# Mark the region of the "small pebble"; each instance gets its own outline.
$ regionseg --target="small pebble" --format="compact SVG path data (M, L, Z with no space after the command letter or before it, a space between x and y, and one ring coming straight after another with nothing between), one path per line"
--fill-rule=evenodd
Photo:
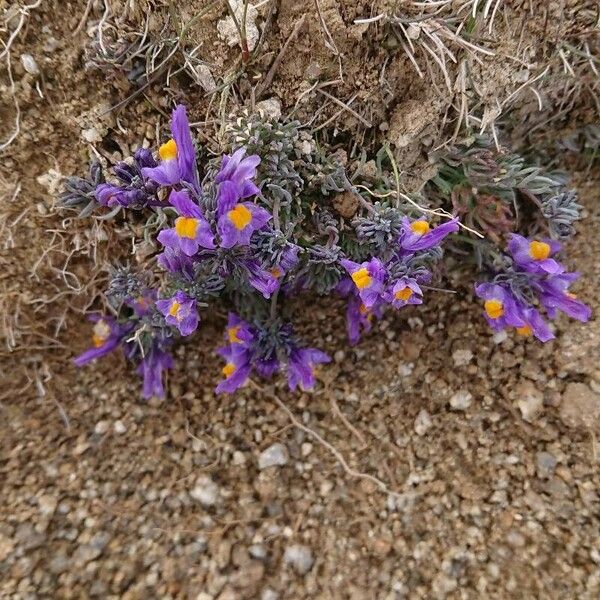
M220 490L218 485L208 476L201 476L196 482L194 489L190 492L190 496L199 502L203 507L210 507L216 504L220 495Z
M314 561L312 551L308 546L297 544L289 546L285 549L283 559L285 564L292 566L297 573L304 576L312 568Z
M258 468L261 470L274 466L281 466L286 465L289 459L289 454L287 449L282 443L276 443L263 451L260 455L258 461Z
M414 425L414 429L418 436L422 436L429 430L433 423L429 414L424 408L418 414L415 420Z
M124 434L127 430L126 426L125 425L121 420L117 420L114 424L114 432L120 435Z
M39 75L40 71L38 66L33 56L29 53L25 53L20 56L21 63L26 72L33 75Z
M471 405L472 399L472 395L469 391L465 390L460 390L454 394L450 399L450 406L455 410L465 410Z

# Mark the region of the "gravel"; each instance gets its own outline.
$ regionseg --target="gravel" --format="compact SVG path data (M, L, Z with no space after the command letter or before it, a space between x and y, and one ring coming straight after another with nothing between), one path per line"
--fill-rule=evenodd
M293 567L294 570L300 575L304 575L310 571L314 562L313 554L311 548L303 545L295 544L286 548L284 554L283 559L285 563Z
M287 464L289 460L289 454L287 449L282 443L275 443L260 453L258 460L258 466L260 470L275 466L283 466Z

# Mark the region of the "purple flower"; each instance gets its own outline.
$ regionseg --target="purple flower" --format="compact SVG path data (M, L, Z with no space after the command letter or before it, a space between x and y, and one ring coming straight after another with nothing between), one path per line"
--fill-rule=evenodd
M232 349L246 350L254 339L254 335L249 324L234 313L229 313L225 337L228 342L232 347Z
M267 300L278 289L279 285L278 277L272 271L267 271L261 267L258 261L251 259L245 260L245 265L248 271L248 283L260 292Z
M145 168L156 167L156 162L148 149L139 149L134 155L132 163L120 162L114 166L113 172L119 180L121 185L102 183L96 187L94 194L96 199L101 205L109 207L122 206L128 208L142 208L148 206L154 206L162 204L157 197L157 184L144 178L141 171Z
M157 347L153 347L147 356L142 359L138 367L137 372L143 377L143 386L142 393L144 398L148 399L152 397L164 398L165 394L162 378L162 374L165 369L169 369L173 367L173 360L171 355Z
M134 312L135 316L139 317L143 317L150 314L155 303L157 296L156 290L149 289L146 290L138 296L134 297L129 297L125 299L125 304L131 308Z
M380 319L383 313L383 305L379 302L371 308L367 308L358 295L352 295L349 299L346 311L346 324L349 341L351 345L355 345L359 341L362 334L367 333L371 330L373 319Z
M242 202L234 205L229 209L222 213L218 220L218 230L221 236L221 247L226 248L230 248L236 245L249 245L251 235L257 230L263 227L271 218L269 212L263 208L259 207L251 202Z
M516 264L528 272L538 274L544 273L553 274L558 274L564 272L564 267L559 263L550 257L561 249L561 244L552 240L538 241L540 240L530 240L518 234L512 234L508 247Z
M577 299L575 295L568 291L569 285L579 277L579 273L562 273L562 274L551 276L544 281L540 283L541 288L540 301L546 310L550 318L556 318L558 309L571 317L583 322L587 322L591 316L591 309L581 301Z
M404 217L402 221L402 229L399 240L399 244L404 251L411 253L428 249L438 245L448 235L459 230L458 219L455 218L432 229L426 220L416 220L411 222L408 217Z
M239 200L258 194L260 191L252 180L256 175L256 168L262 159L257 155L252 155L245 158L246 149L240 148L230 156L225 155L223 156L221 168L214 181L218 184L217 203L219 217L231 210Z
M184 181L191 185L198 192L199 186L196 164L196 153L184 105L179 105L173 110L171 125L172 138L160 146L159 150L160 164L155 167L147 167L142 169L143 176L164 186L172 186Z
M237 351L232 345L227 347L221 348L217 351L226 361L226 363L222 370L225 379L219 383L216 389L216 393L233 393L246 382L251 371L250 356L248 352L242 351Z
M254 367L259 376L263 378L270 378L278 371L280 367L280 363L275 355L272 355L268 357L260 357L256 359L255 358Z
M172 273L179 273L186 279L190 281L194 279L194 264L191 258L177 249L166 247L164 251L157 257L157 263L166 270Z
M409 305L416 305L422 303L422 291L419 285L415 279L410 277L402 277L395 282L392 287L390 285L383 295L384 300L396 308L400 308Z
M539 313L535 308L530 307L522 309L521 315L524 325L516 328L517 333L522 336L526 337L533 335L538 339L543 342L549 341L555 337L549 326Z
M174 228L164 230L159 233L158 240L164 245L171 248L181 250L186 256L192 256L197 253L199 247L210 249L215 249L214 237L209 224L204 217L198 205L191 200L187 191L179 191L173 190L169 197L169 201L176 209L180 216L176 219Z
M279 263L272 267L269 271L272 276L279 282L281 281L283 277L297 265L298 261L298 255L300 248L297 246L291 246L282 253Z
M195 299L188 297L183 291L179 290L174 296L168 299L158 300L156 303L157 308L165 317L166 323L175 326L183 337L190 335L197 329L199 318Z
M329 356L323 352L315 348L302 348L293 350L289 358L288 367L288 385L293 392L299 385L302 390L308 390L313 388L315 384L314 367L317 364L330 362L331 360Z
M492 283L482 283L475 286L476 295L484 300L485 317L492 329L499 330L508 326L513 327L524 327L526 324L521 315L525 307L519 301L515 299L511 292L503 286Z
M123 337L127 332L129 328L121 326L110 316L91 315L90 320L94 323L92 339L93 347L76 357L73 362L76 366L80 367L115 350L119 345Z
M384 282L386 275L386 269L378 258L372 258L371 260L360 264L354 262L347 259L340 260L342 266L346 269L358 291L360 297L367 308L371 308L379 298L384 286Z

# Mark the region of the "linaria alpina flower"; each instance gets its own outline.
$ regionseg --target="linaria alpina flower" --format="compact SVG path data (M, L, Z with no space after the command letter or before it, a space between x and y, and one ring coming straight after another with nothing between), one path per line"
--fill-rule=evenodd
M308 390L313 388L315 384L314 368L316 364L328 363L331 361L330 357L323 352L315 348L299 348L292 351L289 357L288 366L288 384L291 391L295 391L298 386L303 390Z
M162 230L158 236L158 240L164 245L171 248L180 250L187 256L194 256L200 247L210 249L215 249L214 237L209 224L203 215L198 205L192 201L187 191L179 191L173 190L169 197L169 201L176 209L179 215L175 221L175 228Z
M247 350L250 343L254 340L254 336L248 323L235 314L230 312L228 316L228 322L225 336L227 341L232 347L241 350Z
M540 302L544 307L550 318L555 318L558 310L562 311L569 316L583 322L587 322L591 316L591 309L577 298L574 294L568 291L569 286L579 277L579 273L562 273L549 277L540 283L541 291L539 298Z
M371 308L379 298L384 286L384 282L386 274L385 268L379 259L374 258L361 264L343 258L340 263L347 271L357 290L360 297L367 308Z
M154 168L157 164L150 151L146 149L139 149L135 153L131 164L124 162L117 163L113 168L113 172L119 180L120 186L108 183L103 183L97 186L95 192L95 197L99 204L108 207L123 206L121 207L138 209L146 207L162 205L157 196L158 184L143 176L142 171L146 168Z
M406 216L402 221L402 230L399 241L400 246L404 252L413 253L431 248L440 244L443 239L450 234L459 230L458 219L453 219L433 228L432 229L428 221L420 219L412 221Z
M196 330L199 322L199 317L196 305L196 300L187 296L183 291L179 290L174 296L168 299L158 300L156 303L157 308L165 317L166 323L175 326L179 331L182 336L189 336Z
M164 370L173 368L173 359L171 355L157 346L151 348L150 352L142 359L138 367L137 372L141 375L143 383L142 388L142 395L146 400L153 397L164 398L165 393L162 376Z
M401 308L407 305L416 305L422 303L422 291L415 278L410 277L402 277L389 286L382 296L384 301L390 304L395 308Z
M522 309L520 315L525 325L515 328L518 334L525 337L534 336L538 339L543 342L549 341L555 337L549 326L540 314L539 311L532 307Z
M157 263L164 269L169 272L178 274L188 281L192 281L194 277L194 263L192 258L177 249L166 247L164 251L157 257Z
M484 302L485 317L492 329L499 330L509 326L518 328L527 325L521 316L524 307L505 286L492 283L483 283L475 286L475 291L478 297L482 298Z
M218 354L224 358L226 363L222 370L225 379L219 383L216 389L216 393L232 393L244 384L250 375L252 368L250 361L250 355L248 351L236 351L234 344L217 350Z
M244 158L246 151L243 147L234 152L231 156L223 155L221 167L215 178L215 182L218 184L217 201L219 209L219 216L232 209L239 200L247 198L260 193L259 189L256 185L253 180L256 176L257 168L261 161L260 157L256 155L252 155Z
M73 362L76 366L80 367L98 358L105 356L117 348L121 343L125 334L129 331L128 327L122 326L115 321L113 317L107 316L91 315L90 320L94 323L92 339L93 347L84 352L75 358Z
M226 248L231 248L236 245L249 245L251 237L253 233L264 226L272 217L267 210L256 205L251 202L242 202L234 205L231 209L224 212L218 219L218 230L221 237L221 247Z
M198 192L200 191L196 162L196 153L184 105L179 105L173 110L171 125L172 138L160 146L158 153L160 158L160 163L154 167L146 167L142 169L143 176L161 185L170 186L185 182Z
M561 247L560 243L552 240L538 241L540 240L530 240L518 234L512 234L508 247L516 264L525 270L531 273L539 273L558 274L564 272L564 267L554 259L550 258L552 255L559 251Z

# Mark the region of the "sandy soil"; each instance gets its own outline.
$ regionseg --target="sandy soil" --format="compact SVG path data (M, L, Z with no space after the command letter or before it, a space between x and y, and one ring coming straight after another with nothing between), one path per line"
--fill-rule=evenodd
M82 223L51 210L60 175L83 172L92 144L104 159L115 160L141 140L154 146L157 124L174 99L185 99L200 123L198 133L211 148L218 140L219 105L184 74L148 88L117 113L105 111L135 90L122 77L84 68L90 39L86 30L102 17L102 3L94 3L88 20L74 37L87 3L50 1L32 11L11 51L21 132L2 157L0 192L5 199L0 212L0 308L5 346L0 353L0 482L0 598L189 598L207 600L310 598L597 598L600 594L600 510L597 436L600 432L600 329L596 318L586 326L560 320L557 341L544 345L490 334L463 279L450 280L458 295L440 294L420 310L389 319L354 350L345 345L342 305L336 301L310 305L300 325L303 335L335 356L335 363L321 371L322 384L315 394L292 395L278 384L261 390L250 386L231 399L213 396L220 363L211 351L222 330L223 318L206 319L200 337L180 348L167 402L140 403L138 382L117 356L78 373L68 359L87 344L88 331L81 315L103 284L105 262L128 254L131 229L98 222ZM335 148L394 137L405 178L420 182L425 148L433 147L448 104L413 73L405 56L388 61L386 85L378 84L386 57L382 33L353 25L354 19L383 11L389 3L319 1L333 44L326 37L316 11L310 12L290 52L284 58L269 91L304 122L316 114L315 127L334 118L322 133ZM584 273L577 294L599 310L597 173L580 174L577 182L587 213L569 250L570 264ZM216 22L225 15L216 8L189 33L215 74L235 71L237 53L215 35ZM265 41L264 58L255 68L264 74L303 15L296 3L284 1ZM371 128L321 93L306 93L314 82L337 78L337 53L344 56L345 79L329 90L345 100ZM14 126L14 108L5 77L0 115L0 137L7 140ZM490 72L507 93L517 82L493 60L479 75L491 95ZM140 4L114 1L115 12L135 4L124 24L140 24ZM225 105L231 111L251 86L242 80ZM28 74L19 58L25 52L33 55L41 74ZM191 1L181 7L184 22L205 4ZM585 96L572 118L585 123ZM569 7L583 15L588 3L569 2ZM572 127L569 114L560 127Z

